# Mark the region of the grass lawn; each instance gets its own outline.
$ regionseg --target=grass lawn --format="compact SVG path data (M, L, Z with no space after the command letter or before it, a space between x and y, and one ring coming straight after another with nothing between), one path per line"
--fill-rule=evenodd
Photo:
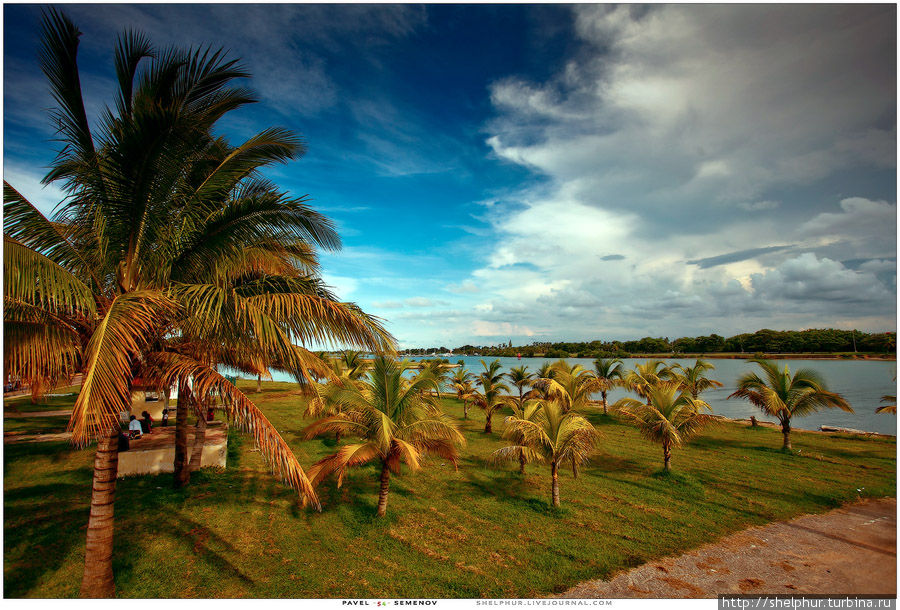
M570 471L560 472L562 508L549 507L550 467L533 463L523 479L514 465L497 469L489 464L489 453L503 445L498 433L483 435L483 413L470 409L470 420L463 420L461 402L445 400L445 410L458 419L468 441L457 472L444 460L428 459L422 471L392 477L387 519L374 518L379 475L374 466L355 470L338 490L332 480L321 485L322 513L299 507L295 494L275 481L268 473L251 439L231 431L227 470L195 473L188 489L173 492L171 474L121 479L117 487L114 567L118 595L126 597L531 597L562 591L576 583L700 545L750 525L829 509L856 498L896 496L896 441L794 432L795 456L781 453L781 431L724 424L708 429L687 447L673 451L673 476L661 476L662 449L642 439L632 427L612 417L591 416L603 436L597 455L574 480ZM6 597L69 597L77 595L81 575L91 480L92 450L74 451L64 443L5 444L4 449L4 593ZM266 383L262 394L249 394L274 422L305 467L336 448L333 439L302 441L302 399L292 394L292 384ZM71 398L52 400L54 408L73 402ZM255 381L241 383L247 393L255 389ZM494 416L494 430L502 429L502 416ZM21 410L39 410L29 403L16 405Z

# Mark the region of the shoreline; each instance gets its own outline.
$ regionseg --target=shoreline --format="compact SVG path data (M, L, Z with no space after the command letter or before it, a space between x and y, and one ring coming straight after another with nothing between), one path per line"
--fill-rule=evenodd
M869 437L890 438L896 439L896 434L890 434L851 429L834 426L825 426L833 430L814 430L803 428L799 428L792 425L790 430L793 431L826 435L842 434L846 434ZM711 414L716 420L733 423L749 427L754 426L749 418L742 418L734 419L723 415ZM765 427L780 430L780 424L759 419L756 419L756 427Z
M630 354L619 359L706 359L710 360L721 359L728 360L761 358L769 360L823 360L856 361L897 362L896 354L856 354L838 353L834 354L818 353L717 353L713 354L703 353L669 353ZM516 355L506 356L500 355L494 356L461 354L443 355L430 355L408 354L399 356L401 358L425 360L461 358L465 357L478 358L517 358ZM532 358L553 360L559 358L551 358L541 354L536 354L529 356L523 355L521 359ZM594 357L570 355L565 358L594 360Z

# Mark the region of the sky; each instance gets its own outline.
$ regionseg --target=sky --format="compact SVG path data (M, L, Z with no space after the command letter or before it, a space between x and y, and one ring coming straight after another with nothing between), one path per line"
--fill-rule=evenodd
M116 36L126 28L142 30L160 47L213 45L243 60L260 101L226 116L217 129L236 144L273 125L300 133L309 149L303 158L271 169L269 176L294 195L309 195L313 206L336 222L344 248L322 256L324 277L341 297L384 319L401 348L666 337L828 327L881 331L896 330L897 176L896 5L410 5L60 4L83 32L79 54L82 88L91 117L112 102L115 85L112 56ZM4 4L4 178L49 214L64 195L53 185L39 185L57 151L47 111L54 105L37 63L40 6Z

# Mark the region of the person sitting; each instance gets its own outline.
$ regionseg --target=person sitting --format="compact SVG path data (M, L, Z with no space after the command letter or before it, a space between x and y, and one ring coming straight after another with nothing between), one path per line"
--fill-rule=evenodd
M147 411L142 411L142 417L141 424L143 433L147 434L152 433L152 418Z
M129 424L129 438L141 438L143 434L142 429L141 422L133 415L131 414Z
M129 450L129 440L128 436L123 432L125 431L120 431L118 437L118 451L121 452Z

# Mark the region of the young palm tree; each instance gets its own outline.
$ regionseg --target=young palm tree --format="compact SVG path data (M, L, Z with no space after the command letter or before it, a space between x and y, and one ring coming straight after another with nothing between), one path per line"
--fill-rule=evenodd
M369 367L369 363L363 360L361 352L354 350L344 350L338 360L342 366L348 378L352 380L358 380L364 377Z
M594 363L595 371L595 376L597 380L597 387L601 394L603 413L606 416L608 412L607 401L607 392L622 381L624 374L622 362L619 358L609 359L597 358Z
M420 374L427 374L435 381L435 393L439 396L442 389L447 380L448 372L451 366L436 359L424 361Z
M756 373L747 373L738 379L737 390L727 398L737 397L746 398L764 413L777 418L781 424L783 436L783 450L792 451L790 435L792 417L810 414L823 408L839 408L848 412L853 412L848 402L839 394L828 391L824 380L814 371L807 369L798 370L792 377L787 364L782 371L772 362L762 359L752 359L762 370L764 378L759 377Z
M881 403L887 403L877 408L876 409L875 413L883 413L896 414L896 395L885 395L881 397Z
M673 378L680 382L683 388L695 399L699 398L700 393L714 387L722 387L723 384L715 380L706 377L706 372L710 370L714 370L715 366L708 362L701 359L697 359L694 365L689 367L684 367L680 365L675 365L675 367L680 373L674 371L676 376Z
M652 388L660 383L673 377L671 369L661 360L650 360L642 364L636 364L634 369L626 372L622 381L622 385L633 391L646 400L648 405L650 404L650 393Z
M267 130L236 147L212 135L213 126L225 114L254 100L249 91L232 83L248 74L222 53L206 49L156 53L144 36L130 32L121 37L114 57L119 88L114 108L106 110L92 133L85 111L76 61L79 31L69 19L52 8L44 15L40 62L59 108L54 115L63 147L44 182L58 181L68 196L50 221L8 184L4 182L4 368L24 379L62 379L77 371L84 374L69 426L78 447L98 439L81 595L94 597L114 594L112 570L113 516L117 462L118 412L130 406L132 379L138 374L162 387L180 386L175 427L185 428L188 410L212 394L222 397L228 417L251 432L274 472L311 502L318 503L309 480L285 442L256 406L215 370L219 364L257 373L270 364L303 376L316 358L296 343L342 342L372 350L391 349L391 338L378 322L353 305L338 302L314 273L314 248L336 249L341 244L329 221L259 176L260 168L297 157L302 151L298 138L282 129ZM176 444L176 464L187 473L186 437Z
M486 420L484 432L488 434L492 433L492 415L500 408L509 402L509 398L503 394L509 392L509 387L501 381L505 374L499 372L501 365L499 360L492 361L490 365L481 360L484 371L477 377L477 384L481 386L482 391L475 394L474 403L485 411Z
M600 389L600 384L597 378L590 372L586 370L580 365L569 366L565 361L561 360L555 364L552 378L541 380L538 384L549 399L558 402L562 407L564 411L575 410L583 410L589 405L591 395Z
M524 388L530 386L535 377L534 374L527 371L527 366L523 365L518 367L512 367L506 375L514 386L517 388L519 393L518 404L519 410L524 409L524 397L525 395Z
M664 458L664 472L670 472L671 449L681 445L694 435L710 420L709 416L699 411L711 408L704 401L693 398L677 381L662 381L648 388L648 404L628 397L621 399L614 404L614 408L620 411L634 421L643 435L650 440L661 444Z
M469 401L475 397L475 390L473 385L474 377L467 369L461 367L456 369L450 379L451 386L456 393L457 399L463 402L464 408L464 419L468 418Z
M513 411L513 415L507 418L503 438L513 442L512 446L507 453L517 454L519 465L519 473L524 475L526 471L526 465L530 462L538 461L542 458L535 450L523 444L524 439L520 433L520 428L514 424L514 420L519 419L534 422L539 420L543 406L543 402L539 400L526 400L521 407L513 402L510 406ZM510 459L508 455L506 459Z
M562 406L554 402L541 402L530 418L520 417L509 418L504 436L511 441L510 445L494 452L493 456L495 460L520 460L522 453L526 452L549 464L551 469L551 502L554 507L560 507L558 472L559 465L570 461L575 464L580 464L588 459L596 444L599 435L591 424L585 418L573 411L564 412Z
M410 365L407 361L400 362L380 357L375 359L369 378L359 386L330 386L331 400L341 406L341 412L313 423L305 431L305 438L310 439L320 434L337 431L360 438L360 442L345 445L336 453L320 460L309 469L309 476L314 486L331 474L337 474L337 485L341 485L347 469L376 461L381 465L380 491L376 515L383 517L386 513L390 477L391 473L399 474L401 464L405 463L413 470L418 470L423 454L431 453L449 460L456 466L457 458L456 446L464 445L463 436L437 406L437 400L425 390L435 387L435 380L428 374L419 375L408 381L403 375Z
M535 373L535 378L531 381L532 390L529 394L533 397L542 400L551 400L548 391L549 384L557 372L558 368L555 363L548 361L544 361Z

